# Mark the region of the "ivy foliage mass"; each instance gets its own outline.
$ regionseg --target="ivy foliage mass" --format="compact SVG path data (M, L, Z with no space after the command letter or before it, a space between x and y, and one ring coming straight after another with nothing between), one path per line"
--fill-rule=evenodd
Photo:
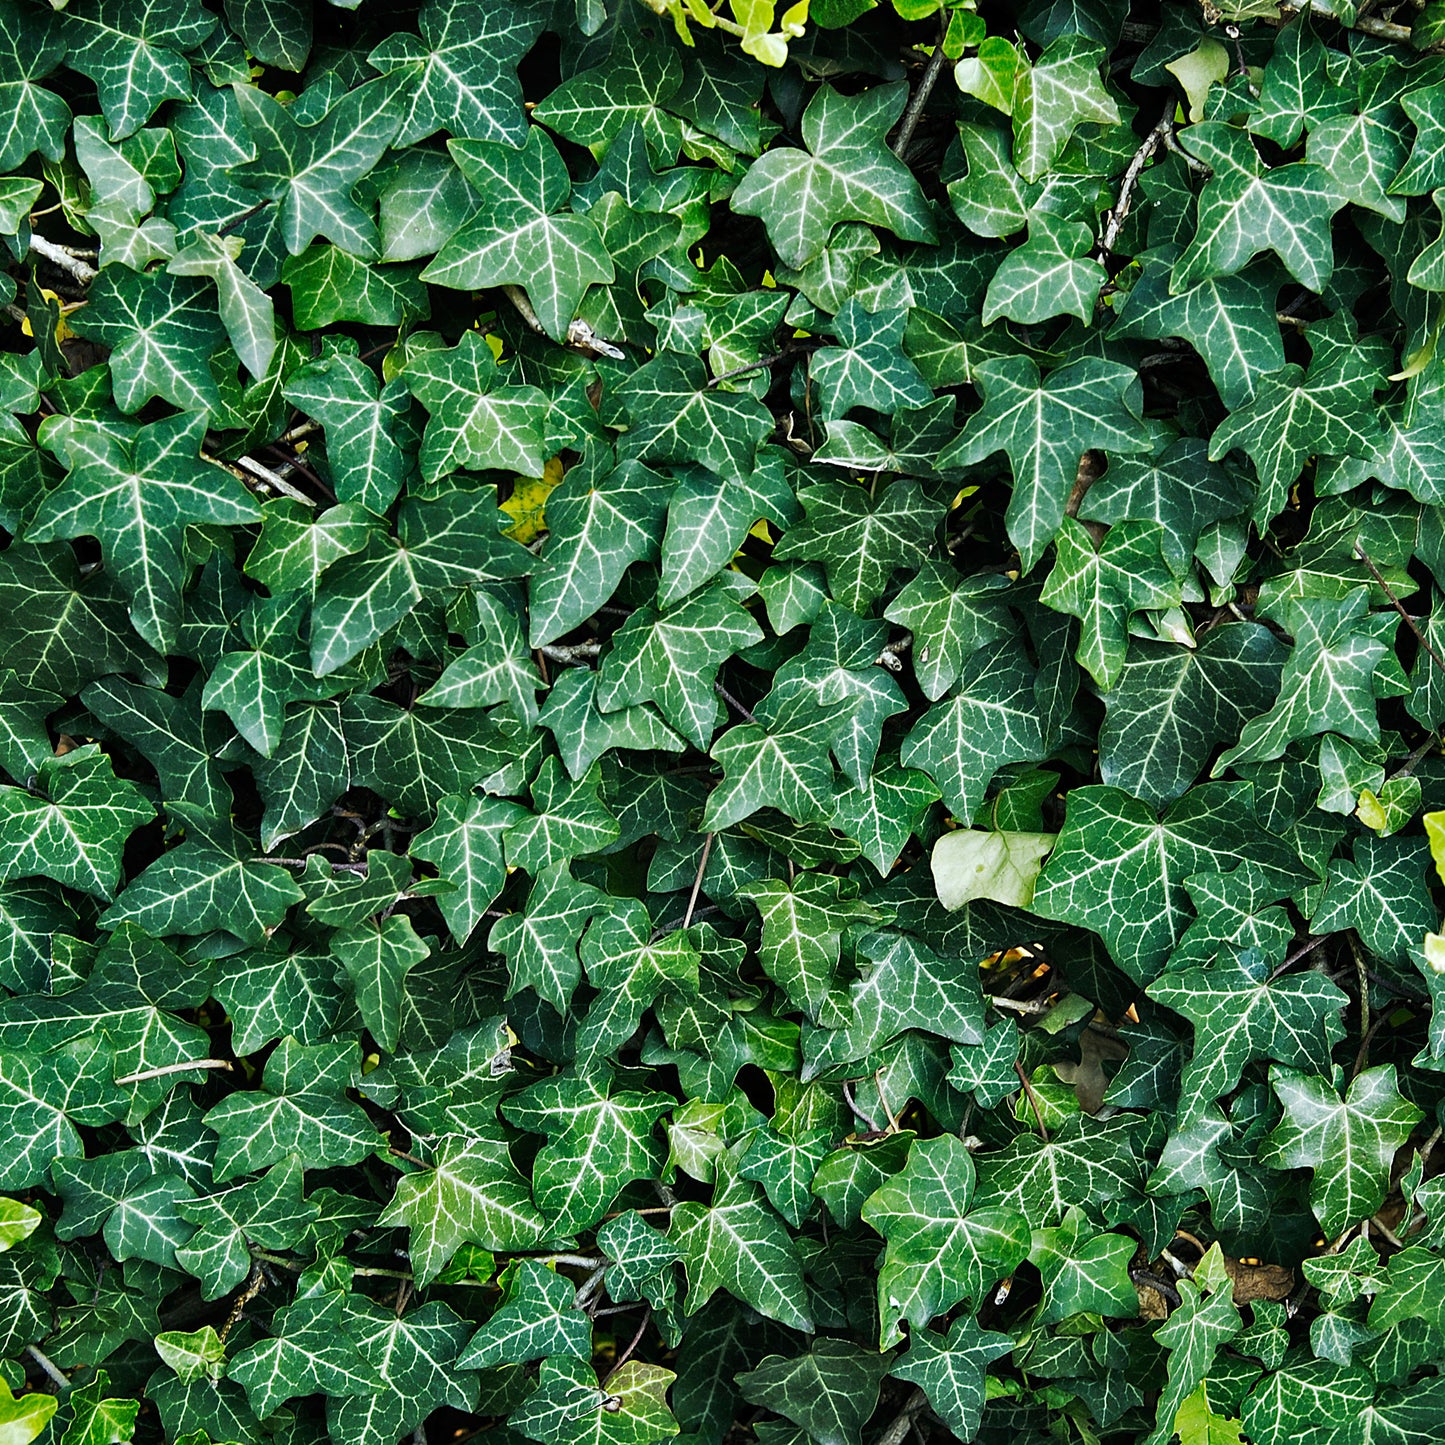
M1445 312L1445 5L919 0L423 0L419 7L303 0L0 0L0 193L6 338L0 371L0 1442L377 1445L476 1438L494 1445L899 1445L903 1442L1426 1445L1445 1420L1445 953L1435 861L1445 865Z

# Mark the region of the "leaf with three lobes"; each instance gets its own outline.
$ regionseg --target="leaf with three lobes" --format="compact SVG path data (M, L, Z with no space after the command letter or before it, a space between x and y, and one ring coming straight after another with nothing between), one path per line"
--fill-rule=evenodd
M511 980L507 997L529 987L562 1014L567 1013L569 1001L583 974L578 949L583 931L592 919L616 906L606 893L590 884L574 880L567 859L551 864L537 872L524 911L512 913L494 923L488 942L489 948L506 956Z
M589 1362L564 1356L543 1361L538 1387L508 1419L509 1428L541 1445L653 1445L678 1433L678 1425L666 1403L666 1391L677 1375L661 1367L629 1360L608 1377L606 1389L599 1388L596 1375ZM616 1407L608 1408L611 1400L620 1401Z
M537 648L554 641L593 615L600 600L613 594L629 565L639 561L657 561L667 503L675 483L633 460L614 465L608 451L592 444L546 499L547 544L529 583L531 647Z
M774 148L752 164L731 199L734 211L763 218L780 259L796 269L813 260L822 250L836 223L854 221L886 227L905 240L933 241L937 235L916 178L886 147L885 137L903 110L906 93L901 85L883 85L846 98L827 84L821 86L802 116L801 131L806 150L789 147Z
M1057 315L1071 315L1089 324L1106 274L1101 263L1089 255L1094 242L1090 228L1082 223L1064 220L1040 211L1030 216L1028 240L1005 256L990 282L981 319L986 326L1001 316L1025 325L1036 325Z
M130 833L155 817L154 808L128 780L115 778L110 758L93 743L41 761L32 787L0 787L0 879L42 875L108 901L120 879L123 849Z
M60 38L60 15L13 5L0 10L0 66L6 78L0 85L0 171L11 173L35 151L52 161L61 159L65 148L65 133L70 123L70 109L57 94L36 83L57 69L65 52L65 42Z
M1010 1206L970 1210L975 1181L975 1167L960 1139L948 1134L914 1142L906 1167L875 1192L863 1206L862 1217L888 1242L878 1280L881 1349L902 1338L901 1322L906 1319L917 1332L965 1299L978 1303L986 1291L1027 1257L1030 1239L1027 1218Z
M939 468L981 463L999 451L1009 455L1014 484L1006 515L1008 534L1020 551L1024 571L1031 570L1060 526L1084 451L1101 448L1112 456L1136 454L1153 450L1141 418L1142 398L1136 373L1118 363L1090 357L1059 367L1043 378L1032 358L1016 356L983 361L975 369L975 379L984 397L984 406L970 418L961 436L938 457Z
M1021 68L1013 98L1014 162L1025 181L1036 182L1052 168L1078 126L1087 122L1111 126L1120 122L1118 106L1101 83L1099 69L1106 56L1105 47L1077 34L1067 34L1052 41L1033 65Z
M539 1260L520 1260L505 1301L470 1340L457 1363L464 1368L488 1368L504 1363L522 1363L554 1356L572 1356L586 1360L592 1355L591 1321L576 1305L575 1285Z
M524 288L540 323L554 340L563 341L588 286L614 280L614 264L591 217L567 209L572 187L566 165L550 136L539 126L531 126L522 149L507 141L451 139L447 146L460 171L482 199L479 208L443 246L421 275L425 281L459 290L510 285Z
M436 1166L400 1178L392 1201L378 1221L383 1226L409 1225L412 1270L419 1287L432 1282L463 1243L473 1243L493 1251L526 1250L544 1233L545 1221L532 1202L528 1185L513 1163L504 1140L499 1137L466 1137L449 1133L440 1139Z
M516 66L535 41L544 24L544 11L531 3L499 3L495 0L427 0L418 15L419 37L402 30L385 38L368 56L368 63L381 73L404 72L410 81L396 147L411 146L442 129L452 135L517 144L527 130Z
M1435 930L1439 917L1425 879L1431 868L1426 844L1419 838L1382 839L1365 834L1354 841L1352 859L1338 858L1330 862L1326 889L1309 919L1312 933L1333 933L1352 927L1369 950L1380 958L1404 967L1421 954L1424 935Z
M742 1396L752 1404L762 1405L799 1425L816 1445L859 1445L862 1428L876 1407L882 1378L889 1372L891 1358L846 1340L819 1337L804 1354L789 1358L770 1354L754 1370L740 1375L737 1382Z
M1394 1157L1424 1115L1399 1093L1393 1064L1369 1068L1355 1077L1342 1099L1325 1078L1276 1064L1270 1070L1271 1083L1284 1109L1284 1118L1260 1147L1260 1163L1276 1167L1312 1169L1310 1205L1327 1235L1333 1237L1352 1224L1373 1215L1383 1202Z
M431 954L430 946L417 935L409 918L401 913L381 919L368 921L335 932L330 941L331 950L350 979L363 1023L381 1048L394 1053L400 1035L406 975Z
M851 299L837 312L832 328L840 345L815 351L810 366L811 380L817 385L822 401L822 414L825 420L843 416L857 406L890 414L903 407L921 407L933 401L933 392L901 349L907 313L900 308L882 311L872 315Z
M269 1057L262 1075L262 1090L233 1092L206 1113L205 1122L218 1136L215 1179L220 1182L259 1170L297 1153L313 1168L356 1163L385 1142L361 1108L344 1097L345 1091L359 1082L359 1058L356 1044L329 1043L307 1048L286 1037Z
M68 420L56 431L54 443L70 468L66 481L44 499L26 534L30 542L92 535L100 541L109 571L131 598L131 620L142 637L160 652L174 651L181 618L181 585L184 577L183 536L186 524L242 525L259 520L260 510L239 482L198 457L207 424L204 414L183 413L137 429L132 442L124 443L97 424Z
M977 1434L985 1401L987 1366L1014 1348L1010 1336L980 1328L973 1318L964 1314L953 1321L945 1336L921 1327L910 1331L908 1351L894 1362L890 1373L923 1389L932 1408L959 1440L968 1440Z
M297 256L320 235L358 256L372 260L380 254L375 222L352 196L353 186L375 166L399 129L404 77L383 76L344 93L314 123L304 124L275 98L255 86L238 84L232 87L243 123L255 146L256 158L231 169L232 177L247 189L276 202L278 228L287 250Z
M526 816L524 808L510 800L471 794L446 796L438 802L436 822L413 840L411 854L437 866L438 876L456 886L435 900L456 942L465 942L500 892L507 876L501 835Z

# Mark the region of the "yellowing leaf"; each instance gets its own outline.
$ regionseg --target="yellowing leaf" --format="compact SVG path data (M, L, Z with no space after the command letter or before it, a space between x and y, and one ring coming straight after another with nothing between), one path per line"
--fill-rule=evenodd
M499 508L512 519L512 525L505 530L504 534L527 546L546 530L545 507L549 495L562 482L563 466L559 456L547 460L541 477L517 477L511 495Z
M1045 859L1057 839L1054 834L962 829L943 835L934 846L931 865L937 894L945 909L954 911L979 898L1025 908L1031 904L1036 882Z
M1205 36L1194 50L1168 63L1164 68L1176 77L1186 94L1189 104L1188 120L1195 124L1204 118L1206 97L1213 84L1222 84L1229 75L1232 63L1227 47L1211 37Z

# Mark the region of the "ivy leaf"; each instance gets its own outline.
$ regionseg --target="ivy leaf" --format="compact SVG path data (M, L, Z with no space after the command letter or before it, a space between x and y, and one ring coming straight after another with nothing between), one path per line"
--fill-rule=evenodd
M350 978L362 1020L380 1047L394 1053L400 1034L405 975L429 956L431 947L416 934L409 917L395 914L375 922L365 922L339 931L332 936L330 949Z
M184 529L188 523L244 524L258 519L259 509L238 482L198 459L206 423L203 415L186 413L141 427L128 445L93 424L71 423L56 439L70 469L67 481L46 497L28 530L27 539L38 542L89 535L99 538L112 573L131 598L131 618L140 634L159 651L174 650L180 619Z
M600 799L601 771L597 763L581 778L574 781L567 778L557 759L548 757L531 788L535 812L514 822L503 835L508 862L535 874L549 865L604 846L619 837L619 825Z
M240 237L201 234L168 262L166 272L185 277L203 277L211 280L217 289L219 315L233 349L255 379L266 377L277 345L273 304L265 292L254 283L237 264L244 243Z
M190 100L192 93L191 70L185 55L207 39L218 21L193 0L147 0L137 8L122 0L87 0L64 12L61 32L66 48L68 65L94 79L113 140L121 140L141 128L165 99Z
M1180 1122L1186 1125L1237 1085L1246 1065L1257 1060L1274 1060L1296 1068L1317 1068L1327 1063L1333 1046L1344 1034L1341 1015L1348 998L1324 976L1310 971L1273 978L1267 965L1246 956L1221 959L1208 969L1196 968L1167 973L1149 986L1148 995L1190 1020L1195 1026L1194 1052L1181 1077L1179 1100Z
M1132 1237L1114 1233L1090 1234L1081 1209L1069 1208L1060 1227L1033 1230L1030 1258L1039 1268L1044 1290L1040 1319L1059 1320L1082 1313L1129 1317L1138 1312L1139 1298L1128 1269L1137 1247Z
M1394 1157L1424 1115L1398 1093L1394 1065L1376 1066L1357 1075L1342 1098L1324 1077L1273 1064L1269 1077L1286 1115L1260 1147L1260 1162L1278 1167L1311 1169L1310 1203L1321 1226L1332 1238L1353 1223L1373 1215L1383 1202Z
M1007 1206L970 1211L977 1171L958 1137L947 1134L914 1143L905 1168L876 1191L863 1206L862 1217L888 1241L878 1280L881 1349L901 1339L901 1321L905 1319L920 1333L934 1318L964 1300L981 1301L984 1292L1026 1258L1029 1250L1029 1226L1024 1216Z
M6 7L0 18L0 61L6 77L0 88L0 171L12 172L35 151L51 161L58 161L65 151L65 134L71 119L70 109L58 95L37 83L55 71L65 52L59 16L14 5Z
M512 285L525 288L540 323L555 340L563 340L589 284L612 282L615 274L612 259L590 217L565 210L571 191L570 177L553 140L539 127L531 127L520 150L512 144L480 139L448 142L455 163L482 200L477 212L447 241L422 273L422 280L459 289Z
M801 1426L816 1445L859 1445L862 1428L877 1406L879 1387L890 1366L890 1358L845 1340L818 1338L804 1354L789 1358L770 1354L758 1367L737 1377L743 1399L765 1407Z
M914 480L903 479L890 482L876 498L860 485L849 482L823 482L801 489L797 496L806 514L804 522L790 527L772 553L777 560L797 558L822 562L827 574L830 593L837 601L854 612L866 612L884 589L895 569L918 566L926 553L937 512Z
M1106 274L1099 260L1088 258L1094 239L1087 225L1061 219L1040 211L1030 217L1028 239L1005 257L994 274L985 299L982 318L985 327L1002 316L1024 325L1035 325L1054 316L1071 315L1089 324Z
M665 719L698 748L708 748L723 710L713 687L718 667L727 657L762 639L762 632L721 583L660 614L640 607L615 635L612 652L605 658L597 689L597 704L606 710L653 701Z
M1367 834L1354 842L1352 859L1337 859L1330 862L1326 891L1311 914L1311 928L1326 933L1354 928L1367 948L1379 957L1403 966L1419 955L1424 935L1433 931L1439 919L1424 878L1429 870L1425 847L1419 839L1381 839Z
M40 761L32 787L0 787L0 879L43 875L108 901L121 877L122 854L128 835L154 817L154 810L132 783L115 777L110 759L94 744Z
M922 1387L933 1409L956 1437L963 1441L977 1435L986 1396L985 1370L990 1363L1011 1351L1014 1343L1009 1336L980 1328L972 1316L964 1315L954 1319L945 1336L921 1327L910 1331L908 1351L894 1362L890 1374Z
M694 1314L720 1289L725 1289L768 1318L811 1334L814 1324L800 1303L806 1298L798 1255L785 1225L765 1201L761 1186L741 1179L720 1159L714 1198L709 1206L685 1200L673 1209L669 1237L679 1250L689 1283L687 1309Z
M660 1145L653 1137L655 1123L673 1107L673 1100L665 1095L613 1090L609 1073L603 1069L582 1077L569 1072L535 1083L507 1101L502 1111L511 1123L546 1136L548 1141L538 1155L533 1174L533 1194L539 1208L548 1216L557 1237L574 1235L595 1225L620 1190L635 1179L649 1178L660 1168L663 1156ZM590 1338L583 1323L581 1347L568 1352L586 1356L590 1351ZM548 1348L537 1354L562 1352Z
M530 646L541 647L556 640L592 615L599 599L612 594L631 563L658 560L664 514L674 483L633 460L613 465L609 454L593 446L546 499L548 541L540 564L529 582L531 609Z
M626 748L638 751L684 751L686 742L662 721L661 717L649 706L635 706L604 713L596 707L597 674L585 669L574 669L560 677L552 688L540 721L552 732L568 772L575 778L582 777L597 759L613 748Z
M1136 375L1118 363L1090 357L1059 367L1043 379L1036 364L1029 357L1005 357L978 363L974 378L984 396L984 407L969 419L963 433L938 459L939 468L978 464L1000 450L1008 454L1015 483L1006 514L1008 534L1020 551L1024 571L1030 570L1059 528L1083 452L1096 447L1112 454L1135 454L1151 450L1140 416L1142 406Z
M1211 168L1213 174L1200 193L1196 234L1174 266L1170 286L1178 294L1197 281L1235 274L1259 253L1271 249L1300 284L1315 292L1322 291L1330 278L1334 258L1329 236L1330 219L1345 200L1331 189L1327 172L1312 164L1296 162L1265 168L1247 132L1220 121L1206 121L1190 126L1180 140L1190 154Z
M1259 841L1249 784L1203 784L1189 791L1157 817L1150 806L1113 787L1089 786L1070 791L1063 829L1038 881L1031 909L1042 916L1094 929L1104 939L1114 962L1139 984L1155 979L1183 932L1189 912L1184 880L1192 874L1226 868L1236 859L1237 839L1249 835ZM1254 855L1257 861L1288 861L1266 846Z
M1033 65L1021 70L1013 98L1014 164L1026 181L1035 182L1051 169L1077 127L1088 122L1112 126L1121 122L1117 105L1101 84L1099 70L1106 53L1104 47L1076 34L1061 36L1051 42Z
M441 1137L435 1167L402 1177L391 1203L380 1217L379 1225L409 1225L413 1273L419 1285L431 1283L463 1243L474 1243L492 1251L526 1250L542 1236L545 1221L533 1205L527 1185L513 1163L504 1141L500 1137L472 1138L451 1134Z
M355 357L341 353L305 364L290 375L282 389L287 400L317 420L325 427L337 498L343 503L356 503L381 516L397 497L408 466L399 433L408 408L408 388L401 378L380 384L372 370ZM331 540L340 522L335 507L325 512L308 534L325 528L315 545ZM252 560L248 560L248 570L263 581Z
M810 102L802 118L801 131L806 150L789 147L773 149L752 164L731 199L735 212L762 217L779 256L789 267L801 268L818 256L835 224L854 221L886 227L907 241L933 241L937 235L916 178L888 151L884 138L902 113L907 91L901 85L884 85L847 98L825 83Z
M504 5L478 0L451 3L429 0L417 16L421 39L405 31L390 35L370 52L367 63L382 73L405 72L409 81L406 109L394 144L409 147L443 129L453 135L516 144L523 136L525 124L521 89L516 77L516 66L540 33L544 18L537 8L528 4Z
M276 203L279 232L289 253L296 256L321 235L359 257L374 259L380 254L376 225L353 197L352 188L376 163L396 135L400 121L401 79L388 75L351 90L327 108L324 115L305 124L272 96L250 85L236 84L233 89L243 123L255 146L256 158L231 169L240 184Z
M1240 1333L1243 1321L1233 1300L1233 1286L1227 1280L1217 1283L1207 1298L1193 1281L1180 1281L1181 1305L1155 1336L1170 1351L1168 1384L1159 1401L1156 1427L1149 1438L1152 1445L1169 1438L1171 1429L1182 1406L1212 1370L1219 1348Z
M440 877L455 886L452 891L441 895L436 901L456 942L465 942L500 892L506 877L502 839L503 832L525 817L525 810L509 800L474 795L450 795L438 801L436 822L413 840L412 855L435 864Z
M523 1436L546 1445L649 1445L678 1433L677 1423L666 1404L666 1390L676 1377L669 1369L629 1360L607 1379L608 1389L599 1388L596 1376L589 1362L558 1356L542 1363L538 1388L509 1419L509 1426ZM609 1410L609 1400L622 1402Z
M574 1285L538 1260L520 1260L506 1300L471 1339L458 1362L463 1368L488 1368L503 1363L521 1363L550 1357L571 1356L588 1361L592 1353L592 1324L584 1312L576 1307Z
M578 949L581 936L590 919L611 907L607 895L593 885L575 881L565 860L543 868L537 873L524 911L499 919L491 931L489 947L507 957L511 980L510 997L522 988L531 988L560 1013L565 1013L570 999L583 974Z
M110 1445L114 1442L125 1442L132 1438L141 1403L137 1400L109 1396L110 1384L108 1373L98 1369L90 1382L71 1391L68 1401L73 1417L62 1439L65 1445ZM38 1403L48 1397L31 1395L27 1398Z
M822 398L824 419L840 417L858 406L890 414L902 406L925 406L933 400L933 393L901 348L907 314L900 308L871 315L853 299L842 306L833 322L833 332L841 344L814 352L810 370Z
M115 400L123 412L134 413L157 396L182 410L218 413L222 405L208 361L226 339L226 333L210 287L194 277L167 270L148 275L119 265L105 268L92 286L87 305L74 321L77 333L111 348L109 363Z

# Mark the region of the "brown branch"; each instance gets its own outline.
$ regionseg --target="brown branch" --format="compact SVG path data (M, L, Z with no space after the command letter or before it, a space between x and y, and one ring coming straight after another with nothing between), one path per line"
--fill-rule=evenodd
M1364 563L1374 579L1384 592L1390 603L1414 635L1420 645L1437 665L1445 671L1445 660L1425 636L1417 624L1404 607L1362 546L1357 542L1354 549L1356 554Z
M891 148L900 161L904 159L922 114L941 74L946 58L943 45L947 27L949 11L945 7L941 18L938 40L917 88L912 95Z
M1043 1117L1041 1102L1023 1068L1021 1063L1015 1060L1014 1067L1035 1117L1043 1142L1049 1143L1049 1135Z

